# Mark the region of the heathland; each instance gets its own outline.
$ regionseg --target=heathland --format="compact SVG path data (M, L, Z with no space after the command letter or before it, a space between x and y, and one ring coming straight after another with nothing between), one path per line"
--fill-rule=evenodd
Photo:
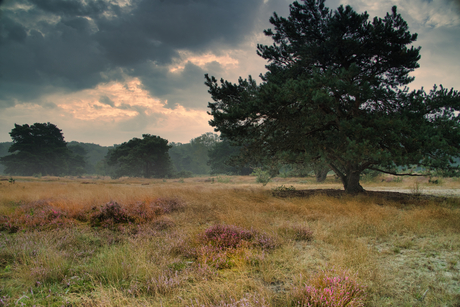
M329 306L458 306L460 302L460 199L458 195L460 180L453 178L407 178L377 177L362 183L366 190L406 192L390 198L384 193L352 196L334 193L293 193L301 190L322 189L341 189L341 184L331 177L320 185L308 178L274 178L266 187L255 183L255 178L250 176L197 177L184 179L95 178L44 177L38 178L30 177L2 178L0 189L0 306Z

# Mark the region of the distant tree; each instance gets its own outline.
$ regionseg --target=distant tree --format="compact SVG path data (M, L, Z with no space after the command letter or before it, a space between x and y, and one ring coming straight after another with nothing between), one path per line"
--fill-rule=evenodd
M74 174L79 172L85 165L83 158L68 149L62 133L54 124L48 123L36 123L30 126L28 124L20 125L15 124L15 128L10 132L13 142L8 151L12 154L0 158L0 163L5 166L4 172L13 175L22 175L29 176L35 174L51 175Z
M218 142L219 138L217 134L209 133L204 134L191 140L190 143L183 144L179 143L172 143L173 146L169 152L173 163L177 172L190 172L196 174L209 174L211 169L208 163L208 150L214 146L214 144Z
M106 164L104 159L107 154L109 149L113 148L113 146L102 146L97 144L72 141L67 144L67 147L75 153L80 153L81 156L83 156L86 164L85 169L85 173L90 174L106 175L105 168L106 168Z
M11 142L3 142L1 143L0 144L0 158L5 156L9 154L8 151L8 150L13 143ZM0 162L0 174L4 173L4 168L5 168Z
M230 142L226 139L224 139L220 142L217 142L209 149L208 154L209 159L208 164L211 168L211 174L217 174L240 175L248 175L252 173L253 169L249 167L245 166L241 166L232 159L238 157L240 152L240 146L232 146Z
M323 182L326 180L328 172L332 170L326 164L319 161L315 161L308 163L288 164L282 165L286 172L289 176L298 177L304 177L314 175L316 179L316 182Z
M88 153L82 146L78 145L71 145L67 144L67 148L69 149L72 154L68 162L69 166L71 169L70 173L73 175L80 175L86 173L90 173L88 172L87 172L87 168L88 164L86 160L86 157Z
M397 12L396 7L384 17L370 20L367 13L358 14L349 6L339 6L337 10L331 11L326 7L323 0L306 0L290 4L290 16L286 19L275 14L269 19L275 28L266 30L265 34L273 39L273 45L258 45L258 54L268 61L267 72L261 76L263 82L259 85L250 77L235 84L206 75L206 84L214 102L208 105L213 118L209 123L223 136L240 145L245 145L245 157L274 161L278 159L288 162L304 159L305 163L316 161L324 162L336 173L348 193L362 192L364 188L360 184L360 174L367 169L398 175L416 175L406 171L413 165L428 169L448 169L453 166L454 158L460 156L460 126L458 114L460 110L460 95L457 91L434 87L428 94L423 89L410 92L406 86L415 79L408 74L418 67L420 49L411 46L418 35L409 33L407 24Z
M148 134L142 134L143 139L135 138L116 147L108 152L106 159L108 165L114 167L112 177L117 178L123 176L153 178L162 178L171 174L171 163L168 151L171 147L166 139L156 136Z

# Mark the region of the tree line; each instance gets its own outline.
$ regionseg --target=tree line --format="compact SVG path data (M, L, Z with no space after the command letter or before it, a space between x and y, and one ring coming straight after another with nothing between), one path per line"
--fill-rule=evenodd
M238 154L238 148L230 146L227 141L221 141L217 134L206 133L184 144L180 143L170 143L165 139L145 133L141 138L134 138L122 144L106 147L95 144L76 142L65 142L62 130L52 123L36 123L31 125L15 125L10 134L12 142L0 143L0 172L9 175L32 176L50 175L59 176L72 175L76 176L85 174L106 175L116 178L123 176L154 178L166 178L189 177L194 175L215 174L248 174L248 168L240 168L224 164L230 156Z
M0 143L0 164L3 168L0 172L8 175L31 176L40 176L45 175L64 176L68 175L77 176L84 174L110 176L115 179L123 176L153 178L184 178L196 175L214 175L218 174L233 175L250 175L253 171L253 167L270 168L260 164L253 165L243 164L238 159L242 147L232 145L228 139L222 139L216 134L208 132L184 144L171 142L158 136L145 134L140 138L134 138L121 144L107 147L89 143L84 143L73 141L65 143L62 131L56 125L49 123L36 123L32 125L16 125L10 133L13 142ZM318 166L312 165L283 165L279 164L273 176L281 172L286 175L293 176L305 176L317 174L318 181L324 180L329 168L323 169L322 173L318 171Z

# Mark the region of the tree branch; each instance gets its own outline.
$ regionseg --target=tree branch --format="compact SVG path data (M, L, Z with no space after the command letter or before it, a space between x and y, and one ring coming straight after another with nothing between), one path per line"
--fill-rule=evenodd
M367 169L377 171L384 173L389 174L396 176L426 176L426 174L415 174L411 173L399 174L394 172L386 171L376 168L372 168L370 167Z

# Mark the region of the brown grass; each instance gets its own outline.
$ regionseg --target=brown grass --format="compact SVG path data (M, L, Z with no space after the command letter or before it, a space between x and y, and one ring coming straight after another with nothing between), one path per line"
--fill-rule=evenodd
M187 178L183 183L176 180L121 179L117 180L85 178L81 179L44 177L37 178L17 178L15 184L4 183L0 184L0 215L5 219L23 217L33 202L44 202L53 208L65 211L70 222L51 228L19 228L18 233L0 232L0 296L5 306L23 303L29 305L62 305L66 303L82 306L285 306L291 303L296 288L319 271L333 267L350 271L366 289L366 306L455 306L460 303L460 239L460 210L456 198L441 203L429 201L405 203L378 200L364 196L335 198L324 196L305 198L276 198L270 190L282 184L300 189L315 188L341 188L332 178L323 184L308 184L313 179L279 178L265 187L254 184L254 177L232 177L221 182L205 182L205 178ZM115 201L128 211L142 204L156 203L159 199L180 199L183 207L178 210L166 211L139 222L118 224L114 227L91 227L90 221L76 220L77 214L99 208L110 201ZM242 246L232 250L192 257L192 250L206 245L199 238L211 225L233 225L268 235L279 244L275 249L265 250L256 246ZM230 265L219 269L211 265L210 258L217 255L223 256ZM365 183L366 188L396 188L396 182ZM436 189L459 187L455 180L444 179ZM398 184L403 188L412 183L407 181ZM433 184L422 182L428 187Z

